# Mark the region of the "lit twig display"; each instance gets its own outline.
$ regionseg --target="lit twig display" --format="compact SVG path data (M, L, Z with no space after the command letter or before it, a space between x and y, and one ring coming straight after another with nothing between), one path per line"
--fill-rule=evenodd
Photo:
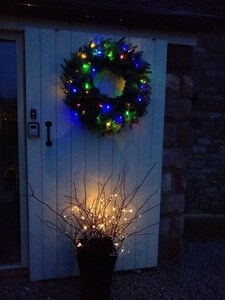
M105 238L109 238L112 240L115 247L115 254L118 254L123 245L125 239L133 235L146 234L146 230L150 227L157 224L151 224L140 229L136 229L137 221L143 216L160 204L158 204L151 206L151 199L158 191L154 192L147 197L137 209L133 205L133 201L138 192L149 175L154 166L148 172L138 186L127 195L125 191L125 177L118 177L117 181L109 196L107 193L108 186L111 181L112 175L102 183L100 181L97 185L97 195L94 199L90 199L87 195L87 185L85 180L83 181L84 191L84 196L83 200L79 199L77 192L77 188L75 182L74 185L73 194L70 196L65 196L68 200L66 202L66 206L60 213L50 207L51 206L36 197L31 188L31 196L44 205L58 217L56 224L47 220L42 220L44 224L53 229L54 229L70 238L74 243L78 252L80 247L84 247L88 243L90 239Z

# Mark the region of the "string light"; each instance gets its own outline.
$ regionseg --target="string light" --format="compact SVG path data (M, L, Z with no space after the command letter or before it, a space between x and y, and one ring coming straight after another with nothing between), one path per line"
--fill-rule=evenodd
M80 247L85 247L89 241L99 239L105 239L99 242L107 241L111 243L112 247L112 251L109 255L119 255L125 253L129 253L129 242L128 238L133 235L142 233L147 234L146 230L151 226L157 225L155 223L143 228L140 218L158 205L151 202L151 198L155 195L157 191L149 195L146 199L141 202L140 206L136 209L132 203L134 199L138 203L138 195L142 186L145 182L154 166L153 166L144 177L140 184L133 188L133 191L127 193L126 189L125 178L118 176L118 179L112 178L116 185L112 186L111 176L102 182L98 182L97 187L97 195L92 197L87 194L87 189L85 179L84 182L84 196L78 197L78 190L74 182L74 191L71 196L67 196L69 200L66 201L66 206L60 213L58 209L56 211L43 201L35 197L36 200L45 205L57 216L57 223L55 224L50 220L42 220L45 224L68 237L73 241L78 252ZM109 190L114 191L108 194ZM91 245L91 249L95 250ZM123 246L125 242L126 247ZM140 226L137 226L138 222Z
M87 58L87 54L86 53L82 53L81 56L82 60L83 59Z
M124 37L116 42L110 39L103 39L97 38L89 42L88 46L84 46L74 53L70 61L65 60L64 73L63 77L61 78L64 85L65 97L65 103L72 109L76 109L76 113L80 121L86 124L90 127L98 128L102 134L109 132L118 132L127 124L137 123L137 119L147 113L146 108L150 101L150 80L148 74L150 70L149 64L141 59L142 52L134 50L137 47L126 43ZM100 93L100 90L94 84L97 75L104 69L108 70L114 75L120 78L124 82L123 86L118 82L118 87L122 86L121 93L113 98ZM87 107L85 111L82 107L79 108L75 105L82 100L83 107ZM132 104L132 111L127 107Z
M86 90L90 90L91 88L91 87L90 83L86 82L84 85L84 86Z
M96 44L93 40L90 44L90 47L93 48L97 45Z
M91 65L89 63L85 63L82 65L82 69L84 73L88 73L90 71Z
M127 231L131 231L134 230L136 223L134 224L132 220L136 218L135 215L136 210L131 204L127 205L123 204L121 207L121 195L116 193L112 194L108 197L105 193L101 193L99 197L95 198L89 203L85 204L85 206L79 204L77 205L71 205L71 215L64 214L64 218L67 218L70 223L74 224L75 220L79 220L79 224L82 228L82 233L85 237L87 235L92 237L96 237L113 236L116 229L118 238L114 241L114 245L117 249L121 248L120 251L121 254L125 253L124 246L122 247L124 241L128 235ZM77 241L77 248L83 247L80 241L81 235ZM121 215L120 219L117 215ZM124 232L123 228L127 228ZM139 213L138 217L142 216Z

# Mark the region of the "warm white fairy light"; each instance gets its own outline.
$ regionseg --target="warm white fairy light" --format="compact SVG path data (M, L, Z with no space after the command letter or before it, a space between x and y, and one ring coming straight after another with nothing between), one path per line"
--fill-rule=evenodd
M135 213L135 209L134 207L123 202L119 194L116 193L112 194L109 197L104 194L104 198L102 194L99 198L94 198L89 204L85 203L77 203L71 207L71 222L77 222L78 226L82 226L82 237L88 238L93 237L111 237L114 241L114 245L116 249L120 248L129 233L125 231L132 231L132 219L136 218ZM125 253L124 247L120 249L120 253ZM82 246L78 239L77 246Z
M66 196L67 198L66 207L60 212L54 210L49 205L32 194L35 199L47 207L51 212L55 213L58 218L57 224L47 220L42 220L46 225L56 230L70 238L74 243L77 248L83 247L91 238L107 238L111 239L115 248L112 252L117 254L122 253L130 253L124 247L124 242L130 236L142 233L148 234L147 229L156 223L145 227L137 226L139 219L158 205L151 206L150 203L151 198L158 192L154 192L145 199L142 199L142 204L136 209L132 204L135 200L137 204L138 202L137 198L138 192L146 179L149 175L151 170L149 170L147 174L138 186L126 196L125 187L125 178L119 179L117 182L113 192L108 196L106 192L108 189L107 183L111 182L109 177L104 183L98 183L98 192L96 197L91 200L89 195L87 193L85 181L84 184L84 192L85 196L82 201L77 195L75 183L74 186L74 192L72 196Z
M125 182L123 177L122 181L118 180L113 192L108 195L107 194L108 187L106 188L107 183L110 182L109 179L104 183L99 183L97 196L92 199L87 193L85 182L85 196L82 201L77 197L76 190L76 186L72 196L67 197L69 200L61 213L53 210L46 204L51 210L53 212L55 212L59 219L59 226L55 225L49 221L46 221L46 224L64 234L75 242L76 247L81 247L85 245L81 240L89 241L92 238L109 238L112 240L116 253L126 253L130 252L124 249L124 242L130 236L141 232L140 227L136 225L140 219L147 212L151 210L148 205L148 201L152 196L148 197L141 206L137 210L133 205L133 200L137 202L137 192L140 188L142 183L127 196L125 192ZM45 204L45 203L39 200L41 203ZM144 230L149 227L145 227Z

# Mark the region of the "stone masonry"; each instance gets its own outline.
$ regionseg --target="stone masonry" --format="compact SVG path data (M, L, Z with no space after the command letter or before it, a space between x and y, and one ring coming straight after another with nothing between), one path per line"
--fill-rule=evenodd
M193 102L190 123L191 137L190 141L188 167L188 179L185 212L199 214L225 214L225 49L225 34L221 28L219 33L212 32L199 34L198 39L198 45L194 48L193 73Z
M192 81L191 77L192 71L192 47L188 46L168 45L167 70L167 78L166 97L164 135L163 168L162 179L162 194L161 215L160 228L159 251L159 259L179 259L181 253L182 245L184 214L186 182L186 175L188 155L189 133L189 122L192 94Z

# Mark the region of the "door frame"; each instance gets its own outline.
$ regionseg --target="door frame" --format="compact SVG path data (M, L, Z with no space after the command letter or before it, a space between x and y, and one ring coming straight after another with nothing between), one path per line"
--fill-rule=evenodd
M26 139L25 116L26 116L25 105L25 91L24 60L24 36L22 32L0 31L0 40L15 41L16 47L17 76L17 103L18 125L18 152L19 172L18 176L19 180L20 202L20 241L21 253L20 262L16 263L0 265L0 270L20 268L28 267L28 217L27 188L27 184L26 180L27 176Z

